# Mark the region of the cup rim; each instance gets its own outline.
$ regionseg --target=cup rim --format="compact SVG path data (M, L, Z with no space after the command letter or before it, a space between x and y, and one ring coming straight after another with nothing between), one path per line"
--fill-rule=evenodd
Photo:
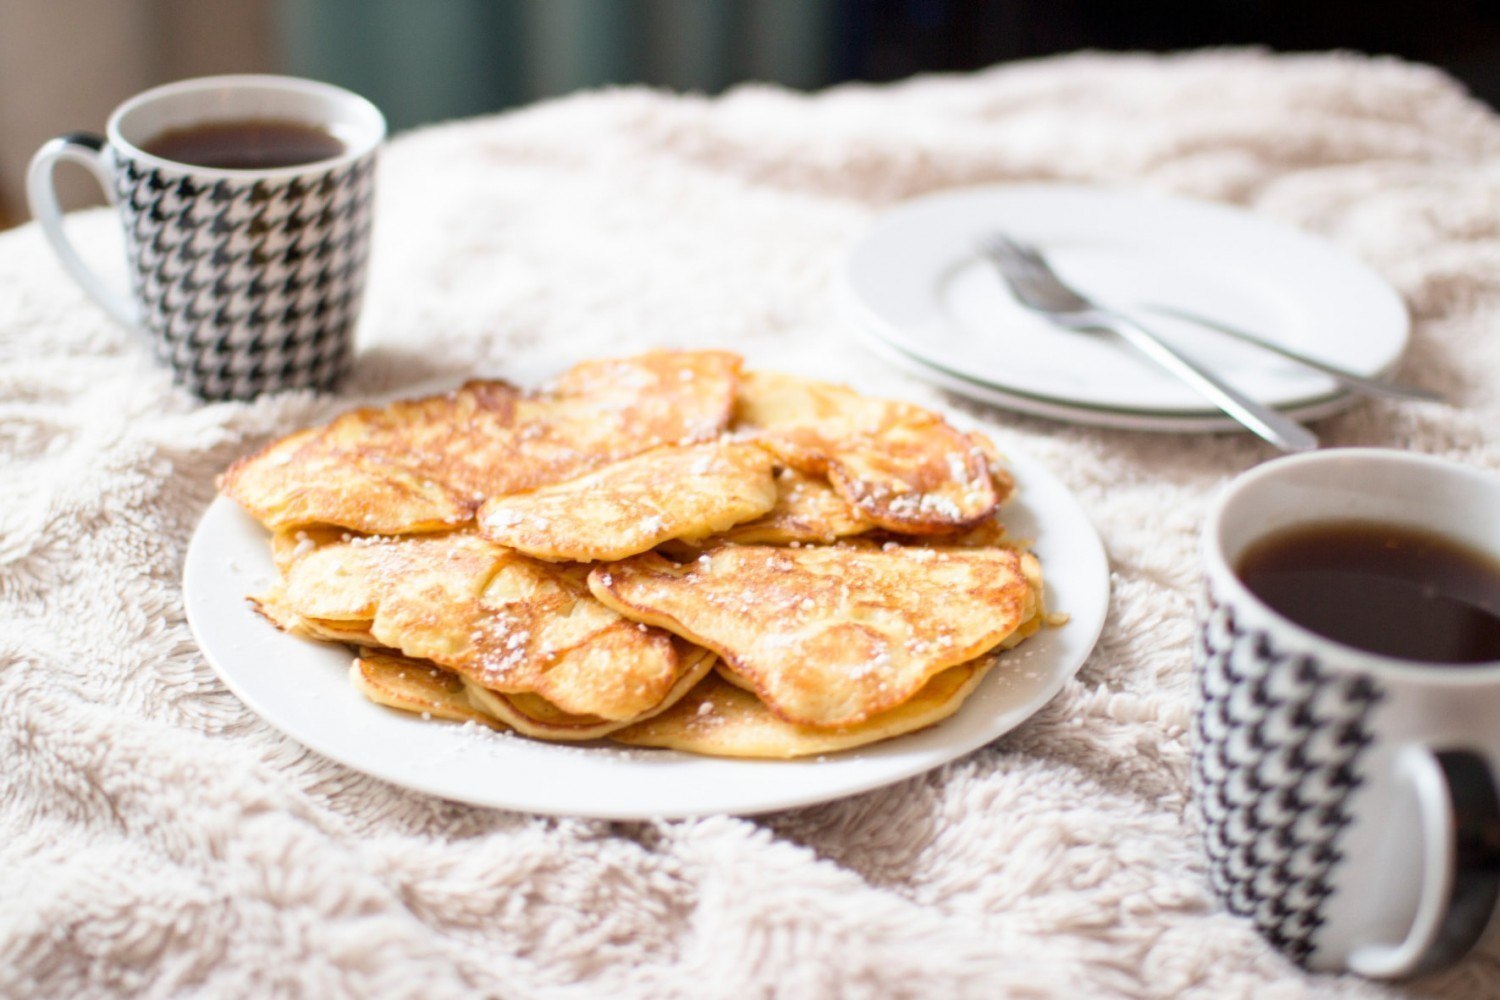
M235 180L281 180L312 173L337 169L364 158L380 145L387 133L387 125L379 108L363 96L333 84L304 78L274 74L227 74L192 78L160 85L141 92L123 102L111 113L106 126L106 136L110 145L157 169L214 179ZM351 117L366 119L373 127L367 140L349 147L338 156L285 167L246 169L207 167L164 158L148 152L124 137L120 127L125 116L149 103L171 96L226 87L251 88L309 93L346 102L354 108Z
M1383 448L1333 448L1277 458L1237 476L1223 488L1213 502L1204 523L1200 545L1206 576L1216 586L1229 585L1236 601L1247 603L1298 639L1299 644L1319 657L1329 667L1337 670L1358 669L1411 683L1451 687L1486 686L1500 682L1500 661L1456 662L1410 660L1369 651L1333 640L1291 620L1261 600L1242 580L1226 558L1222 541L1223 519L1226 508L1239 493L1291 468L1320 464L1336 459L1386 462L1426 470L1434 474L1456 475L1486 489L1496 490L1497 481L1484 470L1430 455ZM1441 527L1425 526L1426 530L1442 531Z

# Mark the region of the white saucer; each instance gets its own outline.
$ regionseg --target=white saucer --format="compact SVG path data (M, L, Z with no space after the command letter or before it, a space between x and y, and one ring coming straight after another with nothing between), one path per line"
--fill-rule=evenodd
M1401 298L1373 271L1317 238L1242 211L1206 202L1070 185L1020 185L965 189L915 200L886 214L854 248L845 271L854 325L910 358L1001 395L989 401L1035 412L1040 405L1069 420L1081 412L1119 415L1128 427L1143 421L1174 429L1222 429L1235 427L1196 393L1113 337L1061 331L1013 301L991 265L976 256L973 247L983 234L1002 231L1039 245L1066 279L1102 302L1130 312L1254 399L1294 413L1345 405L1351 400L1331 378L1249 345L1139 308L1155 302L1215 317L1362 375L1380 377L1393 370L1408 340L1409 321Z
M1005 655L953 717L925 730L865 748L814 759L783 761L721 759L602 743L556 744L411 715L373 704L356 691L347 676L352 654L342 646L299 639L278 631L250 608L245 595L263 590L275 576L266 530L223 496L211 503L191 540L184 568L184 598L189 624L209 663L232 692L271 725L326 757L391 783L457 801L537 813L623 819L755 813L808 805L876 788L935 768L1000 737L1041 709L1084 662L1100 633L1108 607L1108 565L1100 539L1077 500L1060 480L1010 442L997 438L1019 486L1018 496L1003 508L1003 520L1012 536L1032 540L1045 572L1049 609L1072 615L1066 626L1044 630ZM956 426L973 427L961 414L948 414Z

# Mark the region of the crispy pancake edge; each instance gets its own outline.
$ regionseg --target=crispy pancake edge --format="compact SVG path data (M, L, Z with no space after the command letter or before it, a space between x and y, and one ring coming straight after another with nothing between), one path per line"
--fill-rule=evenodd
M349 668L350 680L355 689L372 702L400 711L461 722L478 722L500 730L508 728L502 721L473 707L468 701L461 679L450 671L412 659L361 648Z
M638 716L625 720L602 720L574 725L550 724L537 719L521 710L503 693L490 691L467 677L460 676L469 700L476 708L491 714L525 736L552 742L586 741L601 738L628 726L650 719L668 710L686 695L714 668L718 658L710 651L699 647L689 652L679 649L679 662L686 664L666 696L657 706Z
M627 745L675 750L694 754L745 759L793 759L852 750L926 729L956 714L996 662L996 656L990 655L948 668L934 676L907 701L844 729L826 729L802 726L782 720L752 694L716 672L670 711L616 732L609 738ZM735 706L735 714L750 717L732 728L741 729L728 744L716 737L714 715L725 703Z

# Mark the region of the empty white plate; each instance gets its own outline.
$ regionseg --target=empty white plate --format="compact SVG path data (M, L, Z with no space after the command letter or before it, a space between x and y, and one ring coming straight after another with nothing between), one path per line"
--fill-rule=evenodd
M1185 309L1237 326L1362 375L1381 377L1393 369L1408 341L1409 323L1404 305L1394 290L1369 268L1315 237L1244 212L1208 202L1071 185L1018 185L957 190L912 201L883 216L849 255L847 284L856 326L912 359L993 390L990 401L1051 416L1106 414L1094 421L1126 426L1133 421L1203 430L1234 426L1198 394L1112 336L1063 331L1014 302L991 264L974 253L978 238L998 230L1040 246L1066 281L1103 303L1128 311L1251 397L1284 410L1326 412L1348 402L1350 396L1326 376L1229 337L1142 309L1148 302Z

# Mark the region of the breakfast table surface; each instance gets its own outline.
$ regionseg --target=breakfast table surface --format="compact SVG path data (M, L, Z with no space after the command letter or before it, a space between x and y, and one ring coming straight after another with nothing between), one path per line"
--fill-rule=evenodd
M1313 424L1325 445L1410 449L1500 471L1500 119L1438 71L1385 58L1222 51L1169 56L1080 55L813 95L748 85L713 99L625 87L397 135L382 156L372 263L354 376L336 396L290 393L246 403L201 404L173 386L140 336L115 326L62 272L34 224L0 235L0 991L0 995L731 997L1248 996L1500 996L1500 947L1491 941L1454 970L1397 987L1298 969L1215 903L1189 788L1198 531L1210 500L1229 479L1276 454L1249 434L1171 434L1081 426L968 405L874 357L851 331L839 297L846 253L879 214L912 197L972 185L1063 181L1221 201L1321 236L1378 271L1403 297L1414 325L1399 377L1445 393L1452 405L1371 400ZM188 630L181 583L186 546L226 464L268 440L366 400L482 376L511 377L656 347L727 347L759 365L849 382L874 393L956 408L1045 464L1075 493L1102 536L1111 565L1109 614L1094 653L1045 710L999 740L930 773L836 802L761 816L627 822L545 817L459 804L392 786L306 750L262 721L219 682ZM69 221L90 256L118 265L118 223L102 209Z

